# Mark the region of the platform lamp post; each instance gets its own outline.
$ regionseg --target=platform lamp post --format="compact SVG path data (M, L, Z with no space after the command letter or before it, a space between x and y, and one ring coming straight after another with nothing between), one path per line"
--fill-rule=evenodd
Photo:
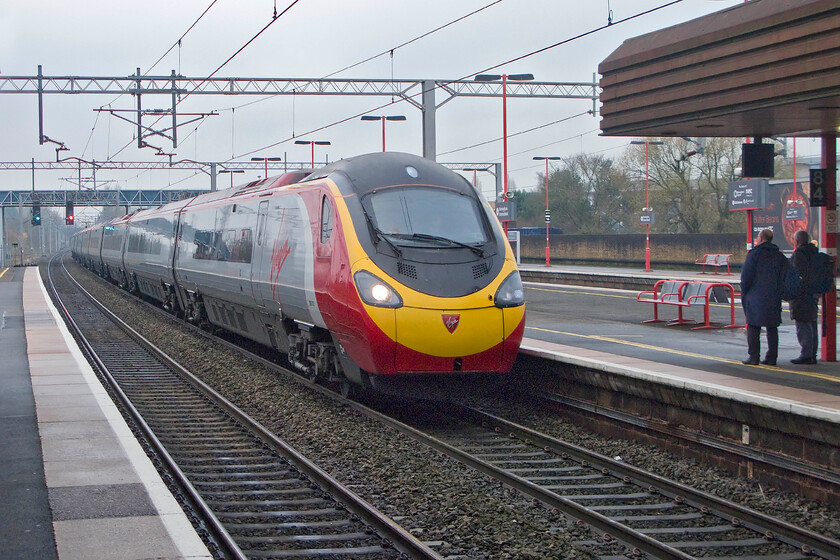
M228 169L230 170L225 170L219 171L219 174L230 174L230 187L233 188L233 174L241 173L245 173L245 171L240 169L235 169L237 170Z
M644 141L632 141L629 143L636 145L645 145L645 157L646 161L645 174L645 184L646 200L645 207L643 210L643 216L646 216L646 236L645 259L645 271L651 271L650 258L650 246L649 239L650 221L652 216L649 201L649 145L660 145L665 144L661 141L652 141L646 140Z
M282 161L282 158L278 157L251 157L251 161L265 161L265 178L269 177L268 176L268 161Z
M296 140L294 144L303 145L311 145L311 166L314 170L315 165L314 164L315 161L314 156L314 149L315 145L329 145L332 143L329 141L314 141Z
M476 190L479 190L477 180L477 172L479 171L488 172L492 174L489 167L475 168L477 167L468 167L464 168L461 168L461 171L469 172L473 172L473 185Z
M550 221L549 194L549 161L554 161L562 159L561 157L549 156L536 156L532 159L539 161L545 160L545 181L546 201L545 212L546 234L546 267L550 267L550 248L549 237L550 239L549 231Z
M533 74L504 74L500 75L490 74L479 74L474 77L474 80L480 82L492 82L501 80L503 93L503 188L503 192L506 198L508 190L508 174L507 151L507 127L506 104L506 86L508 80L517 81L527 81L534 80ZM508 225L505 221L504 230L507 236Z
M385 152L386 151L385 134L385 121L405 121L406 117L403 115L390 115L386 116L368 115L361 116L361 120L366 121L381 121L382 125L382 151Z

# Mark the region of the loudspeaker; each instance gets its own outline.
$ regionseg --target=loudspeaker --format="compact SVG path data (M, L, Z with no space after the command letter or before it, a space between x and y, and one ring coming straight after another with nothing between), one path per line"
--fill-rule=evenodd
M744 143L742 146L742 176L748 178L769 178L774 177L774 146L771 144L759 143Z

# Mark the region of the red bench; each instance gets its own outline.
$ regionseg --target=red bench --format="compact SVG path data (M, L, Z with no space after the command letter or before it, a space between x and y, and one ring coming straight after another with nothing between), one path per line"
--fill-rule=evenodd
M734 287L727 283L711 283L695 281L667 280L658 280L655 285L653 290L640 292L637 296L637 301L654 304L654 319L643 321L643 323L660 322L666 322L658 318L658 305L672 305L678 307L678 317L667 322L668 327L674 325L694 324L698 322L683 318L683 308L700 305L704 307L704 324L695 327L691 330L718 328L743 328L743 325L735 325ZM730 323L726 325L710 322L709 304L720 299L728 300L730 307Z
M705 267L710 266L714 267L714 274L718 274L718 268L724 266L727 268L727 275L731 275L729 264L731 254L705 254L703 257L696 260L695 264L703 265L702 266L701 274L705 274Z

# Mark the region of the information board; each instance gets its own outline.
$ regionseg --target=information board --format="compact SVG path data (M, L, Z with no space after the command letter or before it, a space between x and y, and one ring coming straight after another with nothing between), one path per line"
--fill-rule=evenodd
M764 179L747 179L749 180L731 181L728 186L729 188L729 211L754 210L766 208L768 180Z

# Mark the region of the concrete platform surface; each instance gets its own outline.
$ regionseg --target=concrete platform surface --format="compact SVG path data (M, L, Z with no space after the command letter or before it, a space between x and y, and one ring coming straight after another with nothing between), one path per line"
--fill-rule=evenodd
M37 268L27 268L18 280L0 284L0 305L10 319L14 316L15 292L21 294L22 318L8 321L0 331L5 364L0 380L4 385L14 378L17 399L0 398L0 410L15 407L23 412L20 417L32 425L15 439L4 426L10 423L7 414L0 414L0 437L6 453L24 449L35 490L17 496L2 492L0 553L1 558L55 558L69 560L211 559L209 553L80 352L48 297ZM40 528L41 549L34 546L27 532L36 523ZM6 469L0 469L0 489L17 483ZM15 344L7 361L7 342ZM24 515L16 516L15 511L25 511ZM27 400L34 404L28 411Z

